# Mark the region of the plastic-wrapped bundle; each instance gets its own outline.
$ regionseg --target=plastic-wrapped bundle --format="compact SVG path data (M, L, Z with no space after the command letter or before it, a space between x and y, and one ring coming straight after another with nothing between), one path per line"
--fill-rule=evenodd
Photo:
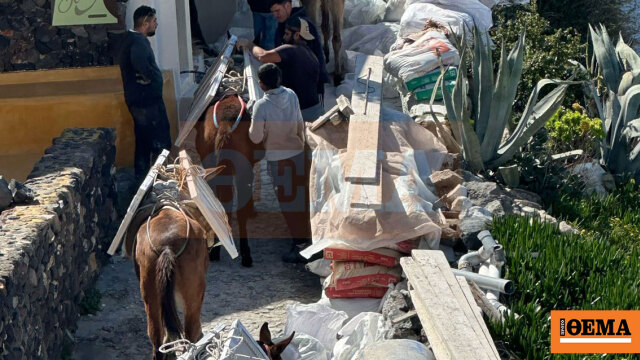
M382 0L346 0L344 8L344 14L345 28L359 25L374 24L383 20L386 10L387 4Z
M439 66L438 51L440 55L444 66L452 65L456 67L459 63L459 55L457 50L442 32L438 31L428 31L412 44L404 47L400 50L390 52L384 58L384 67L387 72L405 82L429 73Z
M490 9L479 1L477 0L406 0L405 7L405 13L410 5L420 3L430 3L444 9L447 9L468 14L472 17L476 25L483 31L488 31L493 26L492 19L492 13Z
M428 20L433 20L444 25L445 28L450 29L457 35L461 36L465 29L473 30L474 22L472 17L466 13L448 9L445 9L430 3L416 3L407 7L405 12L400 21L400 26L399 37L403 38L409 35L422 31L425 24Z

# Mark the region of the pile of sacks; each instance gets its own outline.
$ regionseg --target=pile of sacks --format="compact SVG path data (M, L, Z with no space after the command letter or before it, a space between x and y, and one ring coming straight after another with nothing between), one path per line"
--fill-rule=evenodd
M459 39L465 31L470 41L474 25L481 31L487 31L493 26L491 8L502 3L520 4L529 2L527 0L346 0L344 13L345 21L345 28L342 32L342 50L340 56L344 65L345 79L336 90L337 96L341 95L350 96L354 85L355 57L356 52L384 57L385 73L383 91L383 98L388 99L400 97L398 90L413 91L416 95L417 100L424 100L432 94L434 82L419 80L433 72L440 72L438 55L446 67L456 67L460 61L458 51L454 45L454 37ZM420 88L415 87L411 88L411 80L421 82ZM454 82L450 81L444 85L453 88ZM441 98L439 93L436 98Z

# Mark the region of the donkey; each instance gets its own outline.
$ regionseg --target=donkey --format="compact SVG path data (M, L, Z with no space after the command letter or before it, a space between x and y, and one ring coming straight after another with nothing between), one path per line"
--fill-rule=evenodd
M331 40L334 53L334 85L338 86L342 78L342 64L340 54L342 44L341 37L341 32L343 28L344 19L344 12L345 0L302 0L303 5L307 11L311 20L317 25L319 18L319 9L321 16L321 27L324 41L323 45L323 49L326 61L328 64L330 52L328 44L332 29L332 35Z
M293 339L295 335L295 331L288 337L275 344L273 342L271 337L271 333L268 326L266 321L261 327L259 335L259 339L258 343L266 353L270 360L280 360L283 358L281 356L285 349Z
M153 347L153 359L164 359L163 354L158 350L162 344L182 336L194 344L202 336L200 317L205 290L205 278L208 265L207 246L207 232L198 222L184 212L171 208L163 208L138 228L135 250L135 271L140 283L140 288L147 316L147 332ZM184 312L184 332L177 312L178 308Z
M235 184L238 196L238 207L236 212L240 238L240 252L243 267L252 267L252 259L248 242L247 227L247 220L254 214L253 209L252 184L253 180L253 166L260 160L264 153L264 147L260 144L256 145L249 139L250 116L244 109L244 100L237 95L223 97L208 108L205 114L195 127L197 132L196 141L196 149L202 160L211 153L215 153L218 161L217 166L224 166L224 168L216 179L223 180L235 177ZM227 209L231 208L234 187L229 184L216 184L215 189L219 200L229 205ZM212 260L219 260L220 247L212 249Z

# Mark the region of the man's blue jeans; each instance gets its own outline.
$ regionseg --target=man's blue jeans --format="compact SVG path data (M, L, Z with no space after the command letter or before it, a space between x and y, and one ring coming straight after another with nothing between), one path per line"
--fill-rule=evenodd
M266 50L272 50L275 46L275 34L277 26L277 22L275 18L272 13L257 13L253 12L254 39L260 38L259 46Z

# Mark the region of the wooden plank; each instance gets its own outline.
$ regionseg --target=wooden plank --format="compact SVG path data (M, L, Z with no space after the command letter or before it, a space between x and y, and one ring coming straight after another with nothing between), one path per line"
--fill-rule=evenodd
M338 113L339 109L339 105L336 105L328 111L313 122L310 127L311 131L315 131L316 130L326 123L326 122L330 120L331 116Z
M413 288L410 292L420 319L430 340L435 339L431 346L437 359L499 359L492 341L482 329L478 321L478 314L469 304L469 300L461 288L459 283L452 273L444 255L441 251L413 250L413 258L401 258L401 264Z
M260 88L258 79L256 66L258 61L249 51L249 50L245 48L243 49L244 63L244 75L246 79L249 96L249 102L247 105L250 109L256 101L263 97L264 91Z
M465 282L465 287L469 294L469 298L465 294L458 281L453 273L445 256L441 251L420 250L412 253L412 257L421 264L433 263L440 269L442 277L446 280L453 294L458 300L462 310L469 321L474 332L479 339L487 354L493 354L498 360L500 358L496 348L482 317L480 313L478 318L478 311L473 310L478 308Z
M380 119L380 107L382 95L383 57L358 54L356 58L356 81L352 95L352 102L351 107L354 113L350 118L347 151L350 161L346 161L350 167L345 170L345 179L350 182L371 183L377 183L378 142Z
M324 114L313 122L311 126L311 130L314 131L316 130L326 123L327 121L332 120L333 117L341 113L347 117L353 115L353 111L349 99L344 96L345 95L340 95L336 100L337 104Z
M456 276L456 279L466 299L469 306L472 310L477 322L488 341L486 342L490 348L490 352L500 358L499 354L484 320L482 315L483 311L479 306L475 299L475 297L472 292L469 284L465 278L461 276Z
M370 209L377 210L382 208L382 181L380 176L377 184L363 184L353 183L349 184L349 189L351 196L351 200L350 207L353 208ZM378 172L381 172L381 162L378 165Z
M164 149L160 154L151 168L137 191L128 208L124 218L107 252L110 255L114 255L120 245L123 237L132 220L134 215L142 200L153 184L157 174L158 167L164 164L169 154L169 150Z
M202 176L198 175L194 175L193 166L185 149L179 152L181 165L187 170L187 182L191 198L196 204L198 208L205 218L220 241L232 258L236 258L238 255L232 235L225 209L216 197L212 190Z
M229 64L229 60L235 46L237 39L233 34L228 42L215 67L213 67L210 80L207 77L207 83L202 88L197 90L186 119L183 123L174 146L180 147L202 114L204 113L214 97L227 70Z
M485 294L478 286L474 281L468 280L468 283L475 301L485 314L492 320L498 322L502 322L503 320L501 315L498 310L494 308L487 298Z

